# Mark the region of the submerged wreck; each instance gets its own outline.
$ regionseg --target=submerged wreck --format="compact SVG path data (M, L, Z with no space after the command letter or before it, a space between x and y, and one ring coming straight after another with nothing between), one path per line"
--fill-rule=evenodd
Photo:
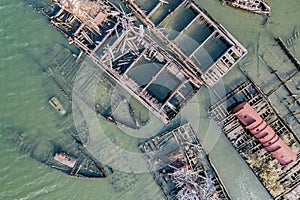
M109 1L77 0L53 0L41 10L49 17L51 23L73 43L113 79L117 82L150 111L165 123L169 123L198 91L203 86L211 87L226 74L241 59L246 55L247 51L238 41L219 24L214 21L207 13L191 1L183 0L177 0L168 4L158 2L155 8L145 17L138 2L126 1L126 5L135 15L131 13L125 13L121 7L117 7ZM188 20L181 27L174 27L178 33L176 37L169 34L168 36L161 30L162 26L180 15L188 15ZM184 35L190 36L193 45L189 48L183 43ZM158 14L159 14L159 21L152 18ZM136 26L137 22L141 25Z
M50 167L58 170L67 174L71 176L79 177L96 178L102 178L106 177L106 171L101 164L92 157L84 148L79 146L73 141L73 147L71 148L64 146L52 141L48 141L38 140L31 135L30 133L17 130L11 127L8 127L2 130L1 136L3 136L13 143L15 143L20 150L26 153L31 157L40 162Z
M61 104L57 97L53 97L48 101L49 103L59 114L63 115L67 112L66 111L62 105Z
M209 114L222 128L223 132L227 137L240 155L246 162L269 192L274 199L279 200L287 199L291 200L295 200L299 199L300 181L300 140L291 128L279 115L277 111L272 105L268 98L264 94L257 85L250 80L242 83L213 105L209 108Z
M230 6L245 10L255 13L269 16L271 12L271 8L269 4L264 0L222 0L224 3Z
M167 200L179 199L177 200L197 199L201 200L208 199L230 199L218 176L196 136L192 128L191 124L187 123L171 131L156 137L139 146L142 152L143 152L148 163L149 168L152 172L154 179L160 187Z

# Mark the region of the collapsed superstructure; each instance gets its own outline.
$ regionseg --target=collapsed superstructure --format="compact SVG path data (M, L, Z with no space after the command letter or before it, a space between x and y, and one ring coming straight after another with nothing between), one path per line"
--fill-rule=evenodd
M156 182L160 186L163 193L166 197L166 199L193 200L197 199L201 200L210 199L229 199L228 195L209 160L204 150L198 140L192 128L191 124L187 123L171 131L156 137L139 146L142 152L143 152L147 160L150 169Z
M70 42L74 43L94 61L100 68L104 70L133 96L166 123L173 119L185 105L198 91L203 85L212 86L232 68L248 51L237 41L220 25L215 22L207 13L191 2L178 0L165 3L157 1L157 5L150 14L154 16L157 10L163 10L164 15L160 17L160 22L153 23L149 20L144 21L141 9L132 1L127 2L130 9L136 14L143 24L135 27L135 17L130 13L125 13L122 8L118 8L108 1L76 0L52 0L56 4L43 11L51 18L51 23L55 26L68 38ZM179 34L175 37L170 39L160 28L175 17L182 12L186 13L188 21L179 27L173 27ZM194 45L184 46L185 35L189 36L188 41Z
M76 0L52 0L54 4L44 9L46 14L48 15L51 20L51 23L55 26L68 38L71 43L74 42L80 49L89 54L98 44L102 42L117 28L122 29L120 25L121 22L119 21L120 11L107 1Z

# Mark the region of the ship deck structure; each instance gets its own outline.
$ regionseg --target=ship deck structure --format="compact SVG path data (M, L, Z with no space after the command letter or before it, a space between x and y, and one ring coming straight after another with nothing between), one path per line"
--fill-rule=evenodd
M235 38L203 10L190 1L175 1L160 23L154 23L150 20L150 16L145 17L142 11L134 1L128 1L127 5L143 24L136 26L135 16L130 13L125 13L122 7L118 8L107 1L88 1L88 6L83 6L81 1L56 0L54 5L43 10L51 20L52 24L58 28L67 38L89 56L100 68L104 70L115 80L119 83L133 96L158 117L166 123L171 121L202 86L212 86L230 70L240 60L246 55L247 51ZM172 21L177 21L180 14L185 14L189 17L185 27L178 27L176 35L166 34L160 29L166 26ZM155 15L158 9L167 9L170 4L158 3L150 15ZM193 42L191 48L183 45L187 37L187 42Z
M55 82L71 103L72 84L65 88L65 82L73 82L83 53L87 55L97 67L106 72L99 83L106 91L115 87L116 81L149 110L166 124L170 122L199 90L204 86L211 88L236 65L247 54L247 50L221 25L216 22L206 11L189 0L175 0L171 1L159 0L148 1L144 0L128 0L123 2L129 9L117 6L109 1L77 0L46 0L49 4L41 9L49 17L50 21L68 40L82 51L77 58L75 67L70 67L72 56L64 57L61 66L49 67L46 71L55 77ZM299 136L283 117L284 113L279 113L268 98L283 89L287 94L287 103L280 105L287 108L289 118L299 125L299 97L289 88L299 71L299 61L289 48L292 42L278 37L273 41L279 45L297 70L285 76L273 69L265 59L266 55L275 53L266 51L257 58L275 77L278 84L266 93L242 70L249 81L243 82L209 108L209 115L221 126L224 133L241 156L266 188L274 199L297 199L300 189L299 177L300 173L300 147ZM190 124L186 124L169 132L151 139L139 147L145 154L150 170L162 167L162 170L151 173L167 199L185 199L194 197L220 199L230 199L228 194L195 135ZM273 132L269 134L268 141L250 134L252 128L243 126L235 116L234 108L245 101L263 120ZM117 111L125 106L129 108L128 114L133 118L132 128L140 128L140 121L133 116L135 111L126 99L119 96L112 106L106 110L100 104L86 103L107 119L119 125ZM77 176L84 166L77 163L85 163L84 159L72 155L65 151L57 151L51 159L60 163L62 167L68 167L67 173ZM271 142L274 136L281 145L290 155L290 161L279 163L281 157L271 156L274 149L265 148L265 142ZM70 110L63 99L54 96L49 102L63 117L69 118ZM73 136L83 146L89 143L89 137L85 122L81 121L84 131ZM124 190L135 182L135 175L127 184L115 183L115 190ZM246 1L255 4L253 9L262 9L260 3L257 7L256 3L266 1ZM83 87L90 87L88 76ZM294 35L295 39L299 37L297 30ZM107 94L110 99L111 91ZM99 76L96 72L93 76Z
M299 159L300 153L300 141L298 137L288 124L283 120L266 95L262 92L258 86L254 83L250 81L243 82L224 97L210 107L209 112L210 116L221 126L224 133L233 145L237 151L250 167L270 193L275 199L298 199L296 194L300 187L299 179L300 163ZM254 109L291 149L291 151L297 154L297 159L290 163L286 166L282 166L263 146L261 142L248 132L246 129L233 114L234 108L243 102L247 102Z
M181 200L188 199L230 199L225 189L214 168L211 164L207 155L196 136L190 123L187 123L163 134L153 138L140 145L140 148L143 153L145 158L156 182L160 187L166 199L177 199Z
M153 7L144 7L145 3L144 1L127 0L129 7L136 13L138 17L148 28L150 32L161 40L172 53L183 62L185 63L187 69L198 76L207 86L212 86L222 78L237 63L247 54L247 50L220 24L215 21L205 10L196 5L193 1L183 0L176 0L171 2L153 1ZM184 20L184 23L178 23L176 22ZM181 16L187 16L183 19Z

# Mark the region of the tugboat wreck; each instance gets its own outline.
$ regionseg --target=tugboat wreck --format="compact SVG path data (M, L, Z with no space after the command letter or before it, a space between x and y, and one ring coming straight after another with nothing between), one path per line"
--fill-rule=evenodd
M225 3L230 6L238 8L249 11L255 13L269 16L271 12L271 8L269 4L264 0L221 0Z
M197 199L201 200L210 199L215 199L226 200L230 199L217 174L209 159L197 138L190 123L187 123L171 131L156 137L139 146L144 154L155 181L160 187L167 200L179 199L177 200Z
M135 26L136 18L130 13L125 13L122 9L107 1L52 0L53 4L42 11L50 18L52 24L69 39L70 43L74 43L78 47L103 70L155 115L165 123L169 123L198 91L203 85L208 87L212 86L225 75L239 61L246 55L247 51L238 41L219 24L214 21L206 12L190 1L177 0L168 4L158 2L147 17L137 3L133 1L126 1L127 6L135 13L141 25ZM181 16L186 13L188 21L180 27L174 27L179 34L175 37L164 33L161 29L176 18ZM186 35L195 40L191 46L185 44ZM159 21L153 19L159 12L164 15L159 17Z

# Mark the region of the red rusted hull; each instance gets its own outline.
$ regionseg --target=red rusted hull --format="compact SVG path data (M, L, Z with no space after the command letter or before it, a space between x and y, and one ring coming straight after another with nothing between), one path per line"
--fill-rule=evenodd
M259 141L271 154L275 158L276 158L281 165L287 165L291 163L297 159L296 153L292 151L290 147L277 135L274 131L260 116L248 103L244 102L236 107L233 112L233 115L237 117L239 120Z

